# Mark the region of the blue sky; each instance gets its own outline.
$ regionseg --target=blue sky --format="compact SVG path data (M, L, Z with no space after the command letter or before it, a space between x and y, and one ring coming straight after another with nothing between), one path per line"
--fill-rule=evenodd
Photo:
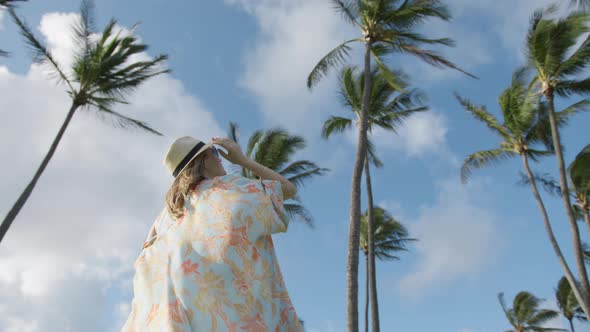
M307 139L308 147L296 156L332 170L328 175L314 180L299 191L304 203L315 219L315 230L294 219L287 233L275 236L278 257L294 305L310 331L345 331L345 268L349 197L355 138L353 133L325 141L320 138L321 122L331 115L348 115L336 99L336 70L311 93L304 84L307 74L322 55L354 33L326 1L304 0L148 1L100 1L96 6L97 27L103 27L110 17L116 17L124 30L141 21L137 34L150 46L147 55L168 54L171 74L150 81L130 98L131 105L117 108L124 114L144 120L166 134L162 138L108 126L86 111L76 114L52 162L1 246L0 256L0 304L0 329L8 331L64 331L118 331L128 313L132 294L132 262L155 217L163 206L163 197L171 180L161 162L167 147L176 137L190 135L204 139L225 133L229 121L239 122L242 144L254 130L280 126ZM527 290L546 300L545 307L555 307L553 290L562 274L541 223L540 214L529 188L516 185L521 165L517 159L497 167L475 172L468 185L461 185L458 177L461 161L473 151L495 147L496 139L486 128L462 111L452 94L456 91L497 114L497 96L509 84L512 71L523 62L522 44L531 12L547 0L495 1L448 0L454 19L449 23L431 21L423 30L431 36L455 38L458 47L442 51L452 60L480 78L476 81L453 71L437 69L407 57L391 57L389 64L410 74L413 85L426 91L432 111L409 120L397 135L376 131L374 139L386 167L372 171L375 200L421 239L397 262L377 262L382 331L490 332L509 329L496 297L502 290L510 301L518 291ZM0 149L6 158L0 169L6 176L0 192L0 212L8 209L33 174L66 114L68 103L63 87L55 85L31 59L13 24L4 16L0 33L0 48L13 52L11 58L0 58L0 111L5 127L0 134ZM44 38L62 64L71 61L67 28L79 6L77 0L23 3L20 11L39 36ZM580 115L563 132L568 163L588 141L588 115ZM571 262L570 236L561 201L544 195L558 237ZM556 175L556 162L551 157L533 168ZM361 314L364 301L364 265L359 270ZM361 59L357 48L350 59L353 65ZM577 331L590 331L590 325L577 324ZM566 327L566 322L558 320L551 325Z

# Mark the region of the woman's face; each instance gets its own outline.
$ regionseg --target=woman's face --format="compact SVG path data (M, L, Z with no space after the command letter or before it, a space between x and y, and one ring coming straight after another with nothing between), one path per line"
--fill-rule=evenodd
M205 169L204 173L208 178L212 178L218 176L223 176L227 174L221 162L221 157L217 155L214 151L215 147L213 145L205 151L205 157L204 161L205 165Z

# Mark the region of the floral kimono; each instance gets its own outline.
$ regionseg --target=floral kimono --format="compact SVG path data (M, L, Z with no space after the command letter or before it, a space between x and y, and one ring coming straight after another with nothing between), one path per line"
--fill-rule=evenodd
M232 174L203 180L186 198L184 216L175 221L167 217L160 223L157 239L148 242L134 264L135 272L133 281L134 295L129 316L121 332L166 331L239 331L262 332L272 331L300 332L302 329L286 288L275 254L271 233L286 232L289 220L283 205L283 197L280 180L252 180L236 174Z

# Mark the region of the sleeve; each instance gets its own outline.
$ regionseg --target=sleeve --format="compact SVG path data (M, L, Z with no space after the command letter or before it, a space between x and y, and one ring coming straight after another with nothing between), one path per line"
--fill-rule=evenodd
M267 220L264 220L264 228L263 235L268 235L276 233L286 232L289 224L289 217L283 203L283 194L281 181L275 180L265 180L261 179L256 181L259 182L262 190L262 200L261 204L266 207L266 211L265 215Z

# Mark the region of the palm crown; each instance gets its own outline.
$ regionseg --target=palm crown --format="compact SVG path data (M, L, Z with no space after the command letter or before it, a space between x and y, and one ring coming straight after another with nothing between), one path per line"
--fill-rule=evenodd
M417 240L409 237L409 233L406 227L395 219L383 208L376 206L373 209L373 213L375 233L375 256L381 260L397 260L400 258L395 255L395 252L402 251L407 251L406 245L410 242ZM362 217L360 229L361 234L360 241L360 247L364 254L368 256L368 216L366 212Z
M332 0L336 8L348 22L355 25L360 30L362 37L349 40L339 45L320 60L308 77L307 85L310 89L317 84L322 77L326 75L331 68L343 63L351 50L350 44L357 42L370 43L373 57L387 82L396 88L400 87L396 77L381 60L383 56L393 53L403 53L415 56L429 64L441 67L447 67L455 69L474 77L474 76L464 71L435 51L424 49L423 46L439 45L454 46L453 40L447 38L432 39L414 31L418 26L430 18L438 18L446 21L450 19L450 14L446 6L441 1L435 0L424 1L420 0Z
M399 92L388 84L382 74L374 68L371 72L371 95L369 99L368 120L368 131L371 132L376 127L395 132L403 124L408 117L415 113L428 110L428 106L418 106L423 100L423 95L416 89L410 89L403 92ZM364 89L364 72L357 72L351 67L347 67L342 71L339 95L342 103L347 109L353 113L353 118L338 116L332 116L324 122L322 129L322 137L329 138L332 134L341 133L351 128L353 124L359 125L362 105L362 97ZM368 137L367 142L367 151L369 160L377 167L381 167L382 163L376 154L373 142ZM404 87L408 84L403 80L399 81ZM398 77L404 77L399 72Z
M589 31L587 23L590 19L590 14L580 11L574 11L561 19L548 19L547 17L556 11L557 6L552 6L542 10L537 10L532 17L526 41L526 53L529 66L536 69L538 75L535 79L541 83L543 92L553 92L565 97L575 94L582 94L590 92L590 78L576 79L575 76L582 73L587 67L590 62L590 34L586 37L577 49L571 50L577 43L579 38Z
M115 30L117 20L111 19L100 35L95 30L92 14L93 8L91 1L83 1L79 17L73 27L75 43L79 48L75 51L74 63L68 72L64 71L54 58L50 52L34 35L29 27L10 9L14 21L20 28L21 33L33 51L36 61L49 65L58 80L66 83L74 107L94 106L104 115L114 116L122 127L128 126L140 128L161 136L161 134L143 122L125 116L111 109L113 105L119 103L126 104L125 95L134 90L146 80L152 77L170 71L162 69L160 65L168 58L164 55L159 55L153 59L142 61L132 61L141 53L147 50L147 45L140 43L137 37Z
M559 281L555 294L558 306L561 313L570 323L573 319L577 319L583 321L587 320L582 309L579 304L575 296L569 283L565 277L562 277Z
M474 105L468 100L457 95L458 100L462 106L478 120L482 122L502 139L498 148L480 151L473 153L465 160L461 170L461 177L463 182L467 181L473 168L481 168L521 154L534 161L541 157L553 153L551 143L551 134L547 112L547 105L534 90L525 82L526 70L519 70L514 74L512 83L499 97L499 104L504 121L502 123L483 106ZM571 116L587 108L590 104L585 100L568 106L565 110L556 113L559 125L565 125ZM536 144L543 144L543 150L532 148Z
M513 300L513 308L508 308L504 300L504 296L503 292L498 295L500 303L507 319L514 329L506 331L508 332L545 331L549 332L554 331L568 331L563 329L544 327L544 324L557 317L559 313L557 311L545 309L539 309L540 303L543 301L528 292L520 291Z
M294 154L305 148L306 144L304 138L296 135L291 135L284 130L279 128L267 130L266 131L260 130L255 131L248 140L245 153L247 157L279 173L299 187L303 186L305 182L315 176L320 176L325 174L329 169L325 168L321 168L311 161L307 160L302 160L292 161ZM300 199L297 195L292 198L293 202L284 204L287 213L292 217L297 215L303 219L307 225L313 226L313 218L306 208L301 203ZM238 127L236 123L230 123L228 136L233 140L238 142ZM241 173L245 177L256 179L256 175L246 168L241 168Z

